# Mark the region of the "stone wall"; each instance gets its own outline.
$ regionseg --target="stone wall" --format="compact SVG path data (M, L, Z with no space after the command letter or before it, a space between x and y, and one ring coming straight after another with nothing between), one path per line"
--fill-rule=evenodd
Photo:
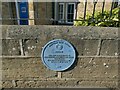
M72 87L76 88L87 87L104 87L119 88L119 79L120 81L119 74L119 58L118 56L120 55L118 46L119 44L120 37L118 37L118 28L111 27L86 27L64 26L48 26L43 25L33 26L4 26L3 24L2 29L2 58L2 82L3 88L38 88L45 87L43 88L50 87ZM53 40L54 39L64 39L68 41L75 47L77 55L76 60L76 61L72 67L65 71L59 72L53 71L46 68L43 64L41 60L41 52L42 48L49 40Z

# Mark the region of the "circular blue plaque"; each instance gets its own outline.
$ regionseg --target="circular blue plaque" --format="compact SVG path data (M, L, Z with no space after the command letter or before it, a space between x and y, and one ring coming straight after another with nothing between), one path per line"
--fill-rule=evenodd
M41 56L42 57L42 61L46 67L52 70L57 71L63 71L67 69L72 65L73 65L74 61L75 61L75 57L76 57L75 51L73 47L70 43L65 40L60 39L56 39L54 40L53 40L47 43L43 48Z

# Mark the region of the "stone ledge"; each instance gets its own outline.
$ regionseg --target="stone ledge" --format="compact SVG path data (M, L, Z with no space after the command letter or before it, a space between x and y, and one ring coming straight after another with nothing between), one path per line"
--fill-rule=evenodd
M49 80L43 81L38 81L40 80L34 81L36 80L27 81L23 80L25 81L18 81L20 80L16 81L14 80L10 80L8 81L3 81L2 86L3 84L3 89L4 87L7 88L35 88L33 87L38 88L77 88L88 87L88 88L90 87L97 88L95 87L100 88L104 88L102 87L106 88L104 87L109 88L118 88L118 82L116 81L109 81L109 82L104 80L102 81L90 81L92 82L88 81L84 81L80 80L82 81L76 80L58 80L50 81L52 80L47 81ZM93 88L92 90L94 90Z
M4 25L2 27L2 32L3 38L1 39L11 39L9 38L18 39L33 39L40 38L44 36L44 38L50 36L48 37L56 38L73 37L78 37L82 39L120 39L120 37L118 35L118 28L112 27L93 27L87 26L89 27L81 26L78 27L74 26L57 26L47 25L43 25L27 26L18 26L12 25L8 26Z

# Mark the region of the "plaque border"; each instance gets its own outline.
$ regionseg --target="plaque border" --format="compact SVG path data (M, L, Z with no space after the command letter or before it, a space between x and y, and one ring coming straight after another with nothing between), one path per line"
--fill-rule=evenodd
M74 47L71 43L66 40L62 39L53 39L55 40L51 40L46 43L42 48L41 57L43 64L49 69L55 71L64 71L68 69L75 63L76 57L76 52ZM72 48L73 50L74 57L70 65L69 65L63 69L59 70L55 70L54 68L54 70L52 69L45 63L43 55L44 55L44 52L47 46L51 43L55 41L58 41L56 40L61 40L68 43Z

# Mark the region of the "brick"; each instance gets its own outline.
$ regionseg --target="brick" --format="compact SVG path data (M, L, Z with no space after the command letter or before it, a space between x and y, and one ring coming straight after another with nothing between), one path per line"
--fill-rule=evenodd
M20 49L20 45L18 40L9 39L5 40L7 39L3 39L2 42L2 55L4 55L8 56L9 54L9 56L16 55L20 55L21 54Z
M57 75L57 73L46 68L41 61L40 58L31 58L21 59L23 58L17 59L5 59L4 57L2 66L3 72L3 80L26 80L30 78L39 78L37 79L42 78L53 78L54 76L54 79Z
M114 56L118 56L119 55L118 50L118 40L103 40L102 42L100 55L105 56L103 55Z
M74 65L74 66L70 68L71 69L67 71L62 73L62 77L65 78L77 78L85 80L115 80L113 79L118 80L118 59L116 58L105 58L103 57L99 58L95 57L97 58L79 58L79 59Z

